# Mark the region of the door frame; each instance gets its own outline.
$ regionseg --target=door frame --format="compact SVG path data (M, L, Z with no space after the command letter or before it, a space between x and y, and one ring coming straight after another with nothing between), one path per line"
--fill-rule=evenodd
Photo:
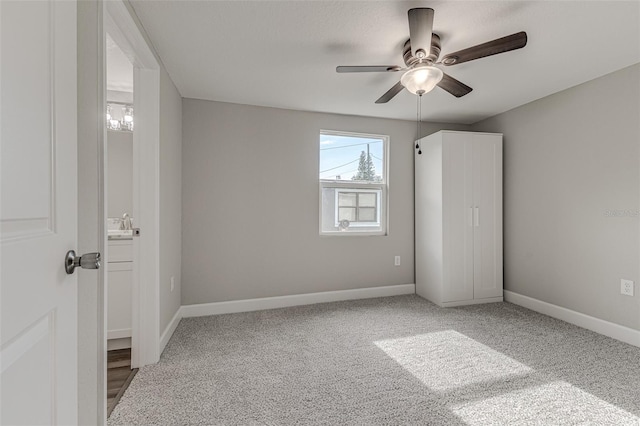
M97 0L93 2L77 1L78 90L78 253L97 251L105 253L107 247L104 169L106 158L104 154L106 134L105 117L106 93L105 66L104 9L103 0ZM106 397L107 391L106 368L106 343L105 326L106 274L104 266L92 274L78 273L78 424L106 424Z
M106 217L106 128L105 124L106 104L106 31L116 37L118 32L123 38L119 43L126 41L131 53L135 54L137 70L134 81L140 89L141 96L133 102L138 113L137 128L139 135L134 137L135 144L146 147L137 151L134 160L139 162L137 181L140 194L136 223L144 224L143 237L137 240L135 257L143 250L148 261L139 266L140 274L134 295L138 317L133 325L137 342L135 365L140 366L157 362L160 354L159 323L159 178L159 62L142 33L135 14L125 0L96 0L91 2L79 1L77 18L78 42L78 248L80 253L98 250L105 254L107 247ZM80 424L106 424L106 393L107 389L106 370L106 268L101 268L97 274L78 274L78 419Z
M159 182L160 66L158 61L134 19L135 15L123 1L105 1L103 40L109 34L131 61L134 67L134 110L136 126L133 135L133 213L134 223L140 225L142 237L133 239L132 349L132 369L157 362L160 356L159 303L159 255ZM104 183L100 189L106 195ZM103 333L106 340L106 320ZM103 150L100 154L105 157L107 152ZM104 75L106 79L106 61L105 61Z

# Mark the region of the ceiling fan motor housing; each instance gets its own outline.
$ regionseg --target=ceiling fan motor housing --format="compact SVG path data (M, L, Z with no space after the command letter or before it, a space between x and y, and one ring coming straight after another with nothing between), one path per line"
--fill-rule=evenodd
M432 37L430 53L427 57L421 60L413 56L411 49L411 41L410 39L405 42L403 50L403 57L405 64L409 67L421 62L431 65L437 62L441 51L440 38L438 34L432 33Z

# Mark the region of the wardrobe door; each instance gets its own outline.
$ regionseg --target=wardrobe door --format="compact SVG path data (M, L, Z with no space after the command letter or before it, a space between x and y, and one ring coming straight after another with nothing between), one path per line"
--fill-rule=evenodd
M443 302L450 302L467 301L473 299L473 238L472 215L473 192L472 179L472 163L473 159L472 142L468 134L444 133L443 138L443 216L444 238L443 245L444 257Z
M473 215L474 275L474 299L502 297L503 293L502 240L502 140L501 136L486 134L477 134L472 136L473 142Z

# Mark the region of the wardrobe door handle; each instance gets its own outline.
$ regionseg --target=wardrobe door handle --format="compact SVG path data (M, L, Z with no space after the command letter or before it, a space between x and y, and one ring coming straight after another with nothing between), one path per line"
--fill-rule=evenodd
M475 209L475 226L478 227L479 225L479 207L476 206Z

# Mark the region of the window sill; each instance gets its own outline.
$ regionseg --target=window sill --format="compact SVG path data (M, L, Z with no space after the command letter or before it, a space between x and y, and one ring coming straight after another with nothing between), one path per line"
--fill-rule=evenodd
M369 232L365 231L359 232L341 232L343 231L328 232L320 232L320 237L384 237L389 235L384 232Z

